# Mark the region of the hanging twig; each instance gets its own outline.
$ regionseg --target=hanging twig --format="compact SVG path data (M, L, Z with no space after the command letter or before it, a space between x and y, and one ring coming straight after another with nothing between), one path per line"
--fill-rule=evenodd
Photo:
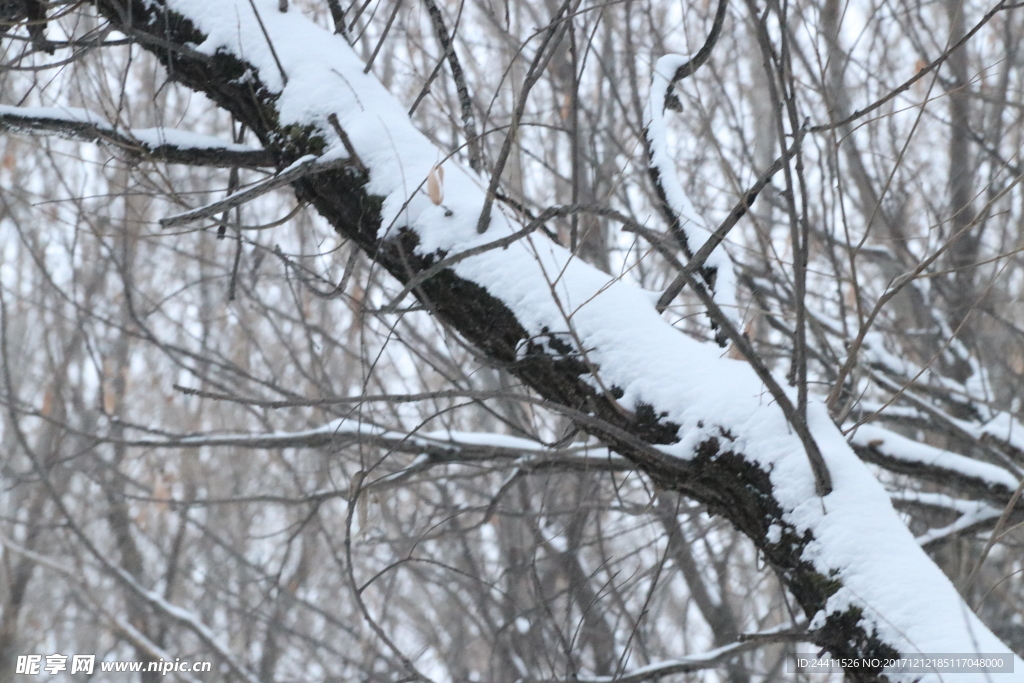
M728 0L719 0L719 4L709 33L704 44L694 57L678 68L669 82L666 94L666 101L670 100L674 84L692 75L707 62L714 48L721 33L728 6Z
M367 168L363 163L356 151L350 139L347 134L341 126L336 114L332 113L328 117L328 121L336 132L349 155L351 163L360 171L364 173L368 172Z

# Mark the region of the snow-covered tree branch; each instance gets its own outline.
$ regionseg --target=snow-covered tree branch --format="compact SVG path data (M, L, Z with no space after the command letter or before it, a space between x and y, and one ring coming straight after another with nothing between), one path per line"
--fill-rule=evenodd
M882 488L853 454L820 406L810 406L809 421L835 482L833 493L818 500L802 445L775 405L764 399L760 381L743 362L719 358L717 351L686 337L661 320L645 292L602 275L544 238L532 236L503 250L473 257L423 283L417 293L426 306L478 348L550 400L565 405L577 424L644 468L658 486L686 492L728 518L756 542L820 631L816 641L841 657L886 657L917 652L989 652L1003 647L962 604L952 585L920 550L889 504ZM163 5L100 3L110 20L193 49L203 57L156 50L177 80L208 95L252 128L267 148L294 156L310 153L329 158L347 154L343 140L327 121L334 114L367 167L366 177L334 173L295 183L299 198L312 203L344 236L354 240L401 281L409 280L435 260L516 230L506 214L494 212L489 232L481 238L475 227L485 197L479 180L452 161L446 162L445 203L431 201L425 190L429 172L445 156L402 117L400 105L369 75L344 39L313 24L296 10L282 15L272 3L230 4L178 1ZM856 679L877 673L850 671Z
M67 256L57 257L18 200L2 200L9 248L42 273L49 319L77 321L46 360L45 382L15 360L32 329L21 319L29 295L13 265L2 280L3 440L24 459L4 476L43 484L18 504L30 514L4 539L26 584L71 545L90 572L81 585L117 587L140 659L174 654L166 641L175 628L186 643L210 649L230 678L273 681L297 609L324 628L377 644L369 663L327 640L315 646L316 656L383 677L435 681L470 675L449 656L458 635L415 636L389 609L444 621L414 598L392 607L398 576L448 570L485 615L466 629L486 640L526 637L542 612L498 609L496 592L505 596L528 590L524 577L495 592L481 577L532 565L529 559L504 566L445 514L432 515L420 541L400 541L386 567L357 547L380 525L398 524L390 502L432 486L425 496L481 515L470 527L496 535L507 499L531 500L523 481L542 472L586 481L575 494L576 512L554 533L542 504L535 525L492 544L514 559L526 537L552 570L533 562L533 591L564 584L578 636L555 638L569 668L544 667L513 647L501 661L510 680L639 680L718 668L723 678L742 683L754 676L743 662L749 652L803 641L850 661L941 653L999 653L1012 658L1016 674L904 672L856 663L845 668L848 680L1024 680L1024 662L970 594L997 544L1011 544L1024 516L1018 406L999 394L988 352L962 332L1016 253L1012 244L990 257L981 245L987 219L1020 195L995 158L987 185L973 195L959 184L949 218L918 246L903 231L909 212L863 162L840 67L845 39L832 0L815 10L824 40L804 46L782 10L721 2L696 59L663 55L626 91L583 102L587 58L616 70L613 42L621 38L627 60L640 4L628 3L601 47L582 31L588 3L546 3L523 7L534 27L508 76L518 89L502 126L473 98L473 73L491 68L459 57L462 10L424 3L422 17L381 1L372 17L366 4L276 2L272 0L97 0L94 7L72 9L132 44L106 77L127 81L146 67L167 81L112 116L28 88L24 100L0 101L0 130L99 142L140 163L184 164L191 175L160 166L141 183L119 170L123 216L90 205L91 189L54 210L61 223L97 237L87 256L68 238ZM660 544L643 551L677 567L707 628L703 654L634 655L639 624L619 626L595 608L604 589L577 550L602 486L623 518L650 516ZM722 35L749 24L767 144L717 142L720 169L716 182L699 183L678 167L676 149L707 146L708 131L676 126L676 111L714 119L705 106L740 116L723 77L721 95L679 79L713 63ZM247 591L269 584L262 645L234 650L225 611L182 606L184 543L191 535L238 567L229 612L248 610ZM743 625L730 608L727 534L738 532L750 548L751 566L769 567L787 603L789 624ZM588 184L579 141L590 117L617 97L630 143L611 154L610 179L635 164L647 180L617 193ZM214 225L232 249L223 269L199 249L185 278L169 261L133 266L150 239L138 226ZM395 90L394 64L418 60L418 40L437 40L436 63L412 110L446 67L454 76L447 124L411 119ZM221 491L193 473L220 457L245 481L255 451L284 463L276 477L304 483L299 493ZM205 511L232 504L266 503L257 515L282 525L288 540L238 548ZM526 102L554 102L555 134L572 131L568 160L524 150L537 123ZM926 551L979 537L985 543L978 562L956 586ZM932 79L955 99L968 87L953 45L970 45L963 17L951 10L947 40L938 49L953 73ZM179 425L131 405L140 385L203 387L165 401ZM557 174L568 168L562 202L547 197L522 166L532 153ZM91 511L68 504L82 487L96 486L104 500L105 533L94 528ZM220 135L188 131L191 98L208 98ZM968 117L954 107L950 158L972 144ZM24 59L45 59L55 44L24 24ZM0 625L0 666L13 654L20 607ZM33 522L47 511L66 535L34 545ZM330 556L336 583L299 590L316 572L316 553ZM785 225L785 235L738 236L743 222ZM608 258L619 238L601 220L623 225L642 237ZM253 303L216 309L210 282ZM511 25L488 2L473 10L481 26ZM916 333L879 332L879 322L893 309ZM645 595L616 598L647 615L662 563ZM963 270L994 263L990 281L972 280L965 304ZM447 534L458 537L458 559L425 550ZM353 603L342 618L320 606L345 589ZM296 238L259 241L298 215ZM385 385L449 385L404 398ZM197 174L229 168L225 194ZM151 477L131 455L175 463ZM809 96L793 72L818 73L822 87ZM133 347L152 349L160 371L133 361ZM266 263L281 267L270 294L260 297ZM315 219L323 231L316 259L306 258ZM494 482L457 489L447 482L496 474ZM880 232L900 246L873 252L868 244ZM479 413L475 432L458 423L459 410ZM61 187L93 188L98 178L61 179ZM856 203L863 222L852 237L846 215ZM204 312L176 295L196 286ZM852 178L834 194L825 171ZM87 279L76 274L88 260L105 264ZM867 90L882 104L896 83ZM389 32L403 30L410 46L394 48ZM158 524L167 547L139 530ZM332 530L318 515L337 504ZM120 125L140 114L159 125ZM387 345L394 338L411 350L395 356ZM321 466L303 465L310 452L324 453ZM90 609L109 616L111 605L93 599ZM391 381L374 375L382 364L395 370Z

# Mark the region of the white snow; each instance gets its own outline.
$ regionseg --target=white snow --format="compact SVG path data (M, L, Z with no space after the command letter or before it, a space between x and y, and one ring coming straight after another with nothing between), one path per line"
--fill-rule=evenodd
M852 436L851 443L862 446L873 446L887 456L910 462L916 462L955 471L967 476L988 482L1005 486L1011 490L1015 490L1020 482L1010 472L1003 468L918 442L876 425L868 424L859 426Z
M912 501L943 508L961 513L955 521L944 527L931 529L917 538L918 543L923 547L933 542L966 529L977 523L998 518L1002 515L1002 510L993 507L982 502L965 500L938 493L908 491L893 495L892 500Z
M713 232L703 217L697 212L678 177L674 161L667 148L667 129L664 112L667 89L676 70L687 62L688 57L675 54L663 56L656 62L645 119L651 143L651 162L658 170L662 186L669 204L680 222L690 248L695 252L706 242ZM716 301L730 318L736 318L737 308L735 291L736 285L732 261L721 244L709 254L704 264L717 270L714 295Z
M219 149L238 152L259 151L255 147L223 141L217 137L183 130L164 128L117 129L99 114L86 109L71 107L22 107L6 105L0 105L0 116L9 116L60 121L76 124L90 124L101 132L116 133L139 142L151 148L167 145L182 149ZM15 122L8 123L14 129L31 133L33 129L27 128L20 129Z
M10 105L0 105L0 116L18 116L30 118L49 119L74 123L92 124L98 127L110 127L103 117L89 110L73 107L21 107Z
M820 404L811 405L807 419L831 472L835 490L822 500L815 496L814 480L803 447L748 364L722 357L719 348L698 342L673 329L654 309L646 293L622 281L615 281L536 233L531 238L463 260L453 268L460 277L476 282L511 309L529 333L574 331L599 371L602 384L623 389L622 406L633 409L642 400L680 426L681 442L663 450L678 457L692 458L692 447L722 425L738 438L732 447L768 471L786 521L800 530L810 528L815 538L806 555L824 576L836 571L844 586L828 603L829 612L858 605L884 638L906 652L1008 652L964 604L952 584L925 554L895 512L884 489L859 460ZM401 106L372 75L363 75L363 65L344 39L316 26L298 11L281 14L274 0L254 0L288 78L286 86L247 0L168 0L169 7L191 18L209 38L196 48L208 54L222 48L256 66L260 80L281 94L278 104L282 124L315 124L334 147L340 144L326 118L335 113L370 172L369 191L386 197L384 230L403 224L418 233L423 251L443 249L453 253L511 234L516 228L504 213L495 212L488 232L478 236L476 226L484 198L481 180L449 159L446 163L444 206L434 206L425 192L427 173L444 155L411 125ZM1024 662L1015 658L1016 673L1000 680L1024 682ZM706 228L690 210L695 232ZM943 674L942 679L982 680L963 676ZM658 78L664 78L669 62L659 65Z
M128 136L137 140L150 147L157 147L167 145L182 149L220 149L238 152L257 151L259 149L248 145L225 141L214 136L177 129L160 127L158 128L133 128L125 132Z
M1005 442L1017 449L1024 451L1024 426L1007 412L1000 412L978 430L979 436L988 435Z

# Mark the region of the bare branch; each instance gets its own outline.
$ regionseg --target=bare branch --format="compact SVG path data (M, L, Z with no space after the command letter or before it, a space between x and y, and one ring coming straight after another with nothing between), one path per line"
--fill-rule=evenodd
M160 219L161 226L166 228L185 224L214 216L253 200L270 192L306 177L319 173L342 169L358 170L357 166L349 159L335 159L324 162L316 157L304 157L276 175L241 191L204 206Z
M271 152L223 142L209 136L171 129L138 129L121 132L105 122L96 114L82 110L50 108L25 108L0 105L0 130L39 135L51 134L71 139L108 144L133 156L148 160L196 166L256 168L272 167L277 164L276 155Z

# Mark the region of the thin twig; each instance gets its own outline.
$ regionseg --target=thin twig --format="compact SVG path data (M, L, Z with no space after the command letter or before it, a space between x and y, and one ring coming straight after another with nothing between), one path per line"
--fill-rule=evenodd
M555 52L554 47L558 45L567 30L571 15L583 0L565 0L555 15L536 54L519 95L519 100L513 115L511 125L495 164L478 221L477 231L482 234L489 227L492 208L498 186L513 145L518 135L518 128L524 113L529 94L533 86L539 81ZM547 48L552 44L552 50Z
M989 11L977 24L958 41L937 58L921 69L912 77L882 98L848 116L840 121L811 127L809 131L815 133L827 131L844 126L870 113L909 89L916 82L943 64L953 53L964 45L986 24L1000 11L1012 8L1016 5L1007 5L1006 0L1002 0Z
M413 277L396 297L381 310L385 312L395 312L398 305L407 295L422 284L442 271L467 258L478 255L497 248L504 248L534 232L548 221L554 218L581 213L591 213L615 219L630 227L643 227L628 217L612 209L590 205L572 204L562 206L550 207L534 218L522 229L504 237L457 253L441 260Z
M991 533L973 569L964 582L961 588L961 593L966 594L973 584L979 572L989 553L1001 534L1002 531L1014 510L1024 491L1024 480L1023 478L1002 513L995 527Z
M479 143L479 136L476 129L476 123L471 99L461 64L454 47L452 38L449 34L441 12L434 0L422 0L426 6L439 41L443 49L450 68L460 104L464 131L466 138L470 166L474 170L479 172L482 168L482 162Z
M401 7L401 0L396 0L394 8L386 23L386 24L373 52L365 65L363 73L365 74L369 73L376 58L384 43L386 38Z
M724 313L704 286L690 274L683 271L687 285L692 289L707 309L709 315L721 328L736 346L775 399L787 420L791 425L804 446L814 476L816 491L819 497L823 497L832 491L832 482L827 466L803 416L799 415L785 393L744 334L736 328L729 317Z
M228 301L234 301L236 297L237 281L243 246L243 243L241 230L238 230L236 236L236 246L231 274L229 282L228 295Z
M341 126L338 118L335 113L331 113L328 117L328 121L332 126L339 137L343 145L348 153L351 160L360 171L367 172L368 170L355 150L353 145L347 134Z
M249 0L249 3L254 13L263 34L267 43L273 58L279 70L284 85L288 85L288 77L276 52L275 48L258 10L255 5L254 0Z
M318 158L313 158L294 166L271 178L242 191L207 205L182 213L159 219L163 228L172 227L211 217L217 214L238 206L302 178L315 174L355 166L350 159L339 159L321 163Z

